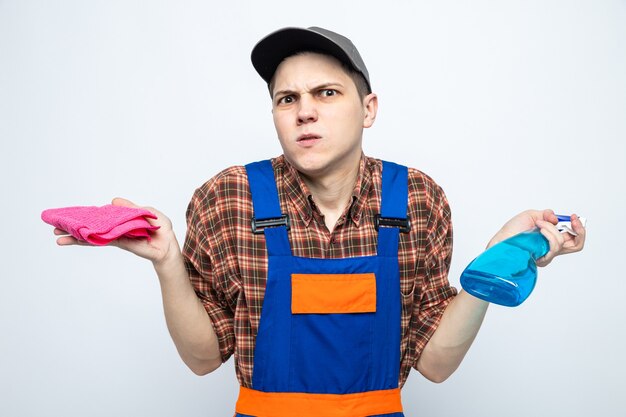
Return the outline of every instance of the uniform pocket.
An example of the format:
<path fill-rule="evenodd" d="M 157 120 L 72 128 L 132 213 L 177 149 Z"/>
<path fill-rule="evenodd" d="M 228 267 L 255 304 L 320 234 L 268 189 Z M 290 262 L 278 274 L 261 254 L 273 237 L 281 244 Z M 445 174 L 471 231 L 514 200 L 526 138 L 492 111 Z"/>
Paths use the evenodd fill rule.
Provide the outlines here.
<path fill-rule="evenodd" d="M 376 278 L 374 273 L 364 273 L 360 274 L 292 274 L 291 278 L 292 290 L 291 310 L 293 314 L 371 313 L 376 312 Z"/>

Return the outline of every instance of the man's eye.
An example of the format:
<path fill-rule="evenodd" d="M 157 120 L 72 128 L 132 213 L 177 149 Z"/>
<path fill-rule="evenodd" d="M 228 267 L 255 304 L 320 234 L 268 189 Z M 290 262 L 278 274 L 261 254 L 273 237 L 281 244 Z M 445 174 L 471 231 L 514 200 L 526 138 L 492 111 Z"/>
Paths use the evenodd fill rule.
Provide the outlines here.
<path fill-rule="evenodd" d="M 332 89 L 324 89 L 320 91 L 320 94 L 324 97 L 331 97 L 336 95 L 337 93 L 337 91 Z"/>
<path fill-rule="evenodd" d="M 293 96 L 287 96 L 280 98 L 278 101 L 279 104 L 290 104 L 294 102 L 294 100 Z"/>

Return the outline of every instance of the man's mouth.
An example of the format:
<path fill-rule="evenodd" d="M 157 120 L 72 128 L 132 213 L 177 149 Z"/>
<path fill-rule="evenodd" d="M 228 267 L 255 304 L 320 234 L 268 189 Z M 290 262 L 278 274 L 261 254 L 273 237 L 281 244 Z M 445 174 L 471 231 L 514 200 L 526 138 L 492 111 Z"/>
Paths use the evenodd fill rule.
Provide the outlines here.
<path fill-rule="evenodd" d="M 302 134 L 304 135 L 299 136 L 297 140 L 297 142 L 302 142 L 316 140 L 322 138 L 318 135 L 314 134 Z"/>

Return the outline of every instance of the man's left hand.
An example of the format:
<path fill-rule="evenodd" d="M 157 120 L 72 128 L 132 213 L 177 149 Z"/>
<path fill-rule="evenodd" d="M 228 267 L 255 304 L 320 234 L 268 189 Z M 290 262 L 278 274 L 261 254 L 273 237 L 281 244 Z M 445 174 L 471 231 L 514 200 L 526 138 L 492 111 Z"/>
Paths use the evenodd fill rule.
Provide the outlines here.
<path fill-rule="evenodd" d="M 559 232 L 555 226 L 558 222 L 557 217 L 551 209 L 544 210 L 527 210 L 517 215 L 507 222 L 490 241 L 487 247 L 489 248 L 499 242 L 524 231 L 537 227 L 549 243 L 550 249 L 548 253 L 537 261 L 538 266 L 543 267 L 547 265 L 557 256 L 577 252 L 582 250 L 584 246 L 586 231 L 577 215 L 572 214 L 570 218 L 573 231 L 578 235 L 575 236 L 567 232 L 563 233 Z"/>

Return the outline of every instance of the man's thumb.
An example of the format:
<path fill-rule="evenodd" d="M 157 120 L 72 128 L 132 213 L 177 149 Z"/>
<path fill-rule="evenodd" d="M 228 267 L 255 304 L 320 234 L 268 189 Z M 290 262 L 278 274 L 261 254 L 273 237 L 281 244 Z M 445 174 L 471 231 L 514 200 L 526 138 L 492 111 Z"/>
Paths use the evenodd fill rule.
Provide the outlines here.
<path fill-rule="evenodd" d="M 138 208 L 139 206 L 126 199 L 117 197 L 112 200 L 112 205 L 117 206 L 129 207 Z"/>

